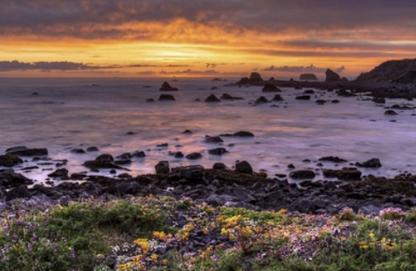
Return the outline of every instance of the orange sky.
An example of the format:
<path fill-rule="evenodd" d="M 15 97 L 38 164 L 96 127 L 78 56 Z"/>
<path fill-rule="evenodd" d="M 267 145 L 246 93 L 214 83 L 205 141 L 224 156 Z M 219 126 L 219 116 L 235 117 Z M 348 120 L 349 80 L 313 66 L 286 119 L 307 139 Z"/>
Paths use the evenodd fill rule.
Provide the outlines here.
<path fill-rule="evenodd" d="M 412 1 L 399 0 L 395 2 L 380 0 L 376 8 L 368 1 L 310 1 L 262 0 L 258 1 L 202 0 L 193 3 L 182 0 L 169 1 L 155 0 L 132 1 L 86 0 L 61 1 L 43 0 L 22 0 L 26 5 L 7 0 L 0 13 L 0 76 L 91 76 L 168 77 L 177 76 L 242 77 L 255 70 L 267 77 L 294 77 L 303 72 L 312 72 L 323 78 L 325 68 L 331 68 L 340 72 L 342 76 L 353 77 L 389 59 L 416 58 L 415 7 Z M 354 8 L 355 3 L 361 5 L 360 11 Z M 381 17 L 387 14 L 392 18 Z"/>

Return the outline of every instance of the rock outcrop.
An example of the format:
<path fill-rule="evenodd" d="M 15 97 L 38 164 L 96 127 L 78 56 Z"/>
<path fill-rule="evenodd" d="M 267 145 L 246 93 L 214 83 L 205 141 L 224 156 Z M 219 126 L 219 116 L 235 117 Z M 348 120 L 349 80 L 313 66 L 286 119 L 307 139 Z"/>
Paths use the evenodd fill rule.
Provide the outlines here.
<path fill-rule="evenodd" d="M 161 91 L 178 91 L 178 88 L 175 88 L 171 86 L 168 82 L 164 82 L 161 87 L 160 90 Z"/>
<path fill-rule="evenodd" d="M 327 69 L 326 74 L 326 80 L 324 81 L 329 82 L 337 82 L 341 81 L 341 77 L 336 73 L 330 69 Z"/>
<path fill-rule="evenodd" d="M 301 74 L 299 78 L 300 80 L 307 81 L 317 81 L 318 79 L 316 75 L 311 73 L 304 73 L 306 74 Z"/>

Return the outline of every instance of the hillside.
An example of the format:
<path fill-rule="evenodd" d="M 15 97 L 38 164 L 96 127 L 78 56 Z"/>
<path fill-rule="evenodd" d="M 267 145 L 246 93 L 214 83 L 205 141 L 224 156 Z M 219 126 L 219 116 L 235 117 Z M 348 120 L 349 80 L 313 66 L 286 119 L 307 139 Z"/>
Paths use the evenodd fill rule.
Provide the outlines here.
<path fill-rule="evenodd" d="M 410 71 L 416 71 L 416 59 L 406 59 L 402 60 L 393 60 L 385 62 L 376 67 L 371 71 L 366 73 L 362 73 L 356 80 L 362 82 L 366 81 L 367 82 L 387 82 L 398 79 Z M 408 82 L 411 83 L 412 80 Z"/>

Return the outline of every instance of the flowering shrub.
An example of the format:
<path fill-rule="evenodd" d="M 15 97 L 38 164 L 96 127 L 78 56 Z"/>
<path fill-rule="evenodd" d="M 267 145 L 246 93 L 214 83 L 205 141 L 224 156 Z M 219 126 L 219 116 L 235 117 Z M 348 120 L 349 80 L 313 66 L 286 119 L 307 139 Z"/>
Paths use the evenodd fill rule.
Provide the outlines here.
<path fill-rule="evenodd" d="M 356 216 L 352 208 L 346 207 L 344 208 L 343 208 L 341 212 L 337 215 L 337 219 L 343 221 L 351 221 L 355 219 L 356 217 Z"/>
<path fill-rule="evenodd" d="M 389 220 L 400 220 L 405 218 L 406 217 L 406 213 L 400 208 L 396 208 L 390 207 L 380 211 L 380 216 L 382 219 Z"/>

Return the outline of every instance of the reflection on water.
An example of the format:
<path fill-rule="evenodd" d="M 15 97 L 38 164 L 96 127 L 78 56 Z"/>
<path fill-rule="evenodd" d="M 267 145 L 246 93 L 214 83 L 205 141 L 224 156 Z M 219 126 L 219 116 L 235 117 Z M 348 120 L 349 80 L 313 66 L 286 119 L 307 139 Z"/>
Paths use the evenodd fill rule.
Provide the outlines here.
<path fill-rule="evenodd" d="M 207 79 L 184 79 L 172 84 L 181 90 L 173 94 L 177 102 L 157 102 L 161 80 L 115 79 L 2 79 L 0 83 L 0 139 L 0 152 L 11 146 L 24 145 L 31 147 L 47 147 L 53 159 L 69 159 L 67 168 L 72 172 L 87 171 L 81 164 L 87 160 L 94 159 L 99 153 L 74 154 L 69 151 L 73 148 L 96 146 L 100 148 L 100 153 L 110 153 L 114 156 L 143 149 L 148 156 L 144 159 L 136 159 L 129 167 L 133 175 L 153 172 L 155 164 L 161 160 L 169 160 L 173 167 L 199 163 L 209 168 L 216 162 L 222 162 L 231 167 L 238 160 L 248 160 L 256 170 L 265 169 L 269 175 L 288 172 L 287 165 L 292 163 L 298 168 L 315 167 L 315 161 L 323 156 L 333 155 L 352 161 L 363 161 L 375 157 L 380 158 L 384 166 L 380 169 L 366 172 L 371 174 L 396 175 L 401 171 L 410 170 L 416 163 L 416 150 L 412 147 L 416 141 L 416 117 L 411 116 L 414 110 L 402 111 L 395 117 L 384 117 L 385 108 L 368 101 L 359 101 L 355 98 L 344 98 L 324 92 L 315 96 L 326 100 L 339 99 L 339 104 L 318 105 L 311 101 L 296 101 L 295 96 L 304 90 L 285 89 L 281 95 L 286 101 L 273 103 L 280 107 L 270 107 L 272 103 L 256 106 L 247 104 L 263 95 L 260 87 L 223 87 L 224 82 L 214 82 Z M 230 152 L 221 157 L 209 155 L 207 150 L 218 146 L 202 142 L 205 136 L 232 133 L 241 130 L 253 132 L 256 136 L 249 139 L 224 137 L 224 145 Z M 211 92 L 219 96 L 223 93 L 244 97 L 244 100 L 210 104 L 194 101 L 198 98 L 203 101 Z M 204 153 L 203 159 L 195 161 L 174 158 L 168 155 L 169 151 L 181 151 L 186 154 L 195 151 Z M 24 174 L 38 180 L 43 180 L 48 172 L 40 169 Z M 389 100 L 385 106 L 409 102 L 401 100 Z M 169 143 L 169 148 L 156 148 L 159 143 Z M 182 131 L 188 129 L 193 131 L 193 135 L 183 135 Z M 154 103 L 145 103 L 148 98 L 156 99 Z M 303 159 L 311 159 L 312 163 L 303 163 Z M 99 83 L 100 87 L 92 87 L 92 83 Z M 270 100 L 275 94 L 265 94 Z M 325 167 L 337 167 L 332 164 L 325 164 Z M 38 92 L 39 96 L 32 96 L 32 92 Z M 209 90 L 216 85 L 219 90 Z M 30 161 L 23 166 L 35 164 Z M 125 135 L 131 131 L 136 135 Z M 235 147 L 227 147 L 232 142 Z M 146 84 L 152 88 L 143 88 Z M 394 118 L 397 122 L 390 122 Z"/>

